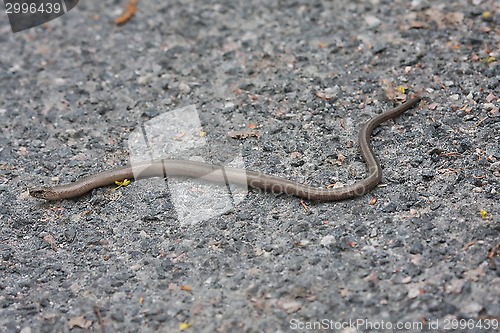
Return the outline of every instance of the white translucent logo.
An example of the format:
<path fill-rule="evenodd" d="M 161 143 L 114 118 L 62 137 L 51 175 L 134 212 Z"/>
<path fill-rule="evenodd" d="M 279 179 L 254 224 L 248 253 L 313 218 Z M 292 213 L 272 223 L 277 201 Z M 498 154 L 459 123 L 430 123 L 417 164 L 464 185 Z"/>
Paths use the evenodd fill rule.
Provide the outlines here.
<path fill-rule="evenodd" d="M 164 159 L 178 159 L 205 162 L 201 155 L 208 147 L 206 138 L 203 134 L 200 120 L 195 106 L 192 105 L 167 112 L 148 121 L 131 133 L 128 142 L 132 166 L 146 162 Z M 155 180 L 154 189 L 167 186 L 179 220 L 181 224 L 194 224 L 225 213 L 241 202 L 246 197 L 248 190 L 246 186 L 240 185 L 228 179 L 223 167 L 233 167 L 242 169 L 244 165 L 242 155 L 238 152 L 233 159 L 219 168 L 215 168 L 211 178 L 221 179 L 216 182 L 206 182 L 199 179 L 174 177 L 170 177 L 167 171 L 165 175 L 168 182 Z M 140 178 L 140 167 L 134 170 L 134 177 Z"/>

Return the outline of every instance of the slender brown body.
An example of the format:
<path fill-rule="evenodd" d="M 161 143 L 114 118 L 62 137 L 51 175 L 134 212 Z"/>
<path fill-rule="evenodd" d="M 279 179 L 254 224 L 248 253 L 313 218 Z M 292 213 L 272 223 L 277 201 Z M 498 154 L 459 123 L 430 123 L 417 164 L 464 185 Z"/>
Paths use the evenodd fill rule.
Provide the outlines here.
<path fill-rule="evenodd" d="M 379 184 L 382 174 L 382 170 L 378 158 L 374 155 L 370 142 L 371 132 L 380 124 L 390 119 L 397 117 L 420 102 L 420 97 L 416 97 L 391 110 L 374 117 L 363 125 L 359 134 L 359 143 L 362 155 L 367 165 L 368 172 L 366 178 L 351 185 L 339 188 L 316 188 L 274 176 L 235 168 L 219 166 L 210 164 L 186 160 L 175 160 L 169 159 L 157 160 L 133 166 L 129 165 L 88 176 L 69 184 L 50 187 L 37 187 L 29 190 L 31 196 L 48 200 L 57 200 L 71 198 L 80 196 L 95 188 L 113 184 L 117 180 L 146 178 L 151 177 L 187 177 L 200 178 L 208 181 L 222 183 L 235 183 L 274 193 L 284 193 L 308 200 L 335 201 L 363 195 Z"/>

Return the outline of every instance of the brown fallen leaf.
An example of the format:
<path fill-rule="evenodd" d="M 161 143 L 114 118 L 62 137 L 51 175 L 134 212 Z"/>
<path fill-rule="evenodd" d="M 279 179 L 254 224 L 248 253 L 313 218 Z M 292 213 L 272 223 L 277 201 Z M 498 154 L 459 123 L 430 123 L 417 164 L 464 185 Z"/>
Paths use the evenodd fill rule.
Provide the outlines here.
<path fill-rule="evenodd" d="M 29 153 L 28 149 L 25 147 L 20 147 L 18 152 L 19 152 L 20 155 L 24 157 L 28 155 Z"/>
<path fill-rule="evenodd" d="M 448 13 L 444 16 L 443 21 L 445 24 L 449 26 L 458 25 L 462 23 L 464 19 L 464 13 L 460 12 L 451 12 L 449 13 Z"/>
<path fill-rule="evenodd" d="M 51 246 L 52 250 L 57 251 L 57 244 L 55 239 L 51 234 L 47 234 L 49 235 L 44 236 L 43 240 L 49 244 Z"/>
<path fill-rule="evenodd" d="M 75 327 L 86 329 L 87 329 L 92 325 L 92 321 L 86 319 L 82 316 L 72 317 L 68 322 L 68 325 L 70 329 L 74 328 Z"/>
<path fill-rule="evenodd" d="M 491 250 L 488 256 L 489 260 L 490 259 L 498 255 L 499 257 L 500 255 L 500 243 L 499 243 L 495 245 Z"/>
<path fill-rule="evenodd" d="M 243 94 L 243 90 L 238 87 L 233 87 L 232 91 L 235 95 L 239 96 L 239 95 Z"/>
<path fill-rule="evenodd" d="M 456 294 L 460 294 L 465 283 L 466 282 L 465 279 L 453 279 L 444 284 L 446 285 L 445 286 L 444 289 L 447 293 Z"/>
<path fill-rule="evenodd" d="M 192 288 L 190 286 L 186 285 L 181 285 L 180 288 L 180 290 L 187 291 L 192 291 Z"/>
<path fill-rule="evenodd" d="M 316 97 L 320 98 L 320 99 L 328 101 L 333 99 L 333 97 L 331 97 L 325 94 L 319 93 L 321 92 L 316 92 Z"/>
<path fill-rule="evenodd" d="M 490 103 L 490 102 L 494 101 L 498 99 L 499 98 L 492 93 L 489 93 L 488 96 L 486 96 L 485 100 Z"/>
<path fill-rule="evenodd" d="M 337 158 L 335 162 L 334 163 L 339 166 L 343 165 L 344 161 L 345 163 L 346 158 L 347 157 L 342 154 L 343 153 L 337 152 Z"/>
<path fill-rule="evenodd" d="M 137 5 L 137 0 L 129 0 L 129 2 L 127 6 L 127 8 L 123 14 L 115 20 L 115 24 L 117 25 L 121 25 L 125 23 L 131 19 L 135 14 L 137 11 L 136 3 Z"/>
<path fill-rule="evenodd" d="M 433 7 L 424 11 L 425 21 L 430 22 L 434 22 L 437 26 L 438 29 L 442 29 L 446 27 L 458 25 L 462 23 L 464 19 L 464 13 L 460 12 L 451 12 L 444 14 L 437 8 Z"/>
<path fill-rule="evenodd" d="M 340 288 L 339 289 L 339 293 L 342 298 L 344 298 L 350 295 L 350 293 L 349 289 L 342 287 Z"/>
<path fill-rule="evenodd" d="M 353 241 L 349 241 L 348 243 L 347 241 L 347 245 L 352 248 L 356 248 L 357 247 L 357 243 Z"/>
<path fill-rule="evenodd" d="M 485 270 L 483 268 L 479 267 L 477 267 L 477 268 L 469 270 L 463 273 L 464 278 L 470 281 L 477 281 L 486 274 Z"/>
<path fill-rule="evenodd" d="M 301 303 L 287 296 L 284 296 L 277 301 L 277 306 L 288 314 L 296 312 L 302 307 Z"/>

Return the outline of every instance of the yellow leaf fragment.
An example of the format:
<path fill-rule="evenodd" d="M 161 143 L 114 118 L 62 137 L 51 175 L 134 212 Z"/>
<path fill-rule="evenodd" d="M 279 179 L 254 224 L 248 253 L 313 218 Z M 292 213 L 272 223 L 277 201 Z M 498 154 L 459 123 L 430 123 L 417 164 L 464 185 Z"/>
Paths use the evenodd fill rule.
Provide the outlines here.
<path fill-rule="evenodd" d="M 128 186 L 131 182 L 129 179 L 125 179 L 122 181 L 115 181 L 115 183 L 117 186 L 117 187 L 113 189 L 116 190 L 122 187 Z"/>
<path fill-rule="evenodd" d="M 184 323 L 186 322 L 179 324 L 179 328 L 182 332 L 183 331 L 187 329 L 191 326 L 189 323 Z"/>
<path fill-rule="evenodd" d="M 485 210 L 481 209 L 480 212 L 481 217 L 484 219 L 487 217 L 487 212 Z"/>
<path fill-rule="evenodd" d="M 496 58 L 492 56 L 490 56 L 486 58 L 485 61 L 488 65 L 489 64 L 496 61 Z"/>

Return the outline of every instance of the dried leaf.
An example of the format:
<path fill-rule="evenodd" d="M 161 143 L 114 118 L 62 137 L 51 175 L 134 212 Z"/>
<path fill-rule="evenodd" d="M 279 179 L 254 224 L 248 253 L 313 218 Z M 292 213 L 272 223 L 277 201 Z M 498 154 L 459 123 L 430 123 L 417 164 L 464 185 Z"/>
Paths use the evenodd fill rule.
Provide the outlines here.
<path fill-rule="evenodd" d="M 350 295 L 350 293 L 349 289 L 345 288 L 340 288 L 339 291 L 340 296 L 344 298 Z"/>
<path fill-rule="evenodd" d="M 115 20 L 115 24 L 117 25 L 121 25 L 125 23 L 131 19 L 135 14 L 137 11 L 136 3 L 137 5 L 137 0 L 130 0 L 125 11 L 120 17 Z"/>
<path fill-rule="evenodd" d="M 192 288 L 190 286 L 186 285 L 181 285 L 180 288 L 180 290 L 188 291 L 192 291 Z"/>
<path fill-rule="evenodd" d="M 49 244 L 54 251 L 58 250 L 57 249 L 57 244 L 55 239 L 51 234 L 47 234 L 49 235 L 44 236 L 43 240 Z"/>
<path fill-rule="evenodd" d="M 19 150 L 19 154 L 24 157 L 28 155 L 29 153 L 28 149 L 25 147 L 20 147 Z"/>
<path fill-rule="evenodd" d="M 88 320 L 87 320 L 82 316 L 72 317 L 68 322 L 68 325 L 70 329 L 76 327 L 84 329 L 88 329 L 92 324 L 92 321 Z"/>
<path fill-rule="evenodd" d="M 464 13 L 460 12 L 451 12 L 445 15 L 443 20 L 446 25 L 458 25 L 462 23 L 464 19 Z"/>
<path fill-rule="evenodd" d="M 341 166 L 346 159 L 346 157 L 342 154 L 338 152 L 337 154 L 337 158 L 335 162 L 334 163 L 339 166 Z"/>
<path fill-rule="evenodd" d="M 478 281 L 481 277 L 485 275 L 485 272 L 483 268 L 479 267 L 478 268 L 467 271 L 463 273 L 464 278 L 470 281 Z"/>
<path fill-rule="evenodd" d="M 463 287 L 466 281 L 463 279 L 452 279 L 452 280 L 446 283 L 445 286 L 445 291 L 449 293 L 456 294 L 462 293 L 461 292 Z"/>
<path fill-rule="evenodd" d="M 320 99 L 328 101 L 333 99 L 333 97 L 330 97 L 325 94 L 323 94 L 319 92 L 317 92 L 316 95 L 316 97 L 320 98 Z"/>
<path fill-rule="evenodd" d="M 436 7 L 427 9 L 424 13 L 427 22 L 435 22 L 438 29 L 442 29 L 448 26 L 454 26 L 463 23 L 464 17 L 464 13 L 460 12 L 451 12 L 444 14 L 438 9 Z"/>
<path fill-rule="evenodd" d="M 302 307 L 301 303 L 297 301 L 285 296 L 285 297 L 280 298 L 277 303 L 278 307 L 284 311 L 289 314 L 292 313 L 297 312 Z"/>

